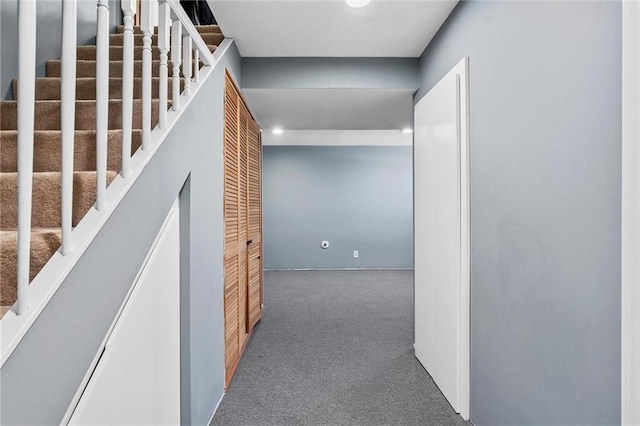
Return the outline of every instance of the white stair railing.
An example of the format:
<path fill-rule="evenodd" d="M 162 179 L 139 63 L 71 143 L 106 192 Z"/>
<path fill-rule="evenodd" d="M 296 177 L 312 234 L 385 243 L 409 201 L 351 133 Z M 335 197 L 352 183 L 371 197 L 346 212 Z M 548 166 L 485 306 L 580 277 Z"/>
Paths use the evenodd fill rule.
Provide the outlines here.
<path fill-rule="evenodd" d="M 152 38 L 154 31 L 154 26 L 151 2 L 150 0 L 141 0 L 141 30 L 143 34 L 142 69 L 142 149 L 147 151 L 150 147 L 151 120 L 152 110 L 152 95 L 151 91 L 152 85 Z"/>
<path fill-rule="evenodd" d="M 182 26 L 181 21 L 177 20 L 172 22 L 171 33 L 171 51 L 172 73 L 172 109 L 175 111 L 179 110 L 180 106 L 180 78 L 181 56 Z"/>
<path fill-rule="evenodd" d="M 21 0 L 18 5 L 18 21 L 19 29 L 18 34 L 19 52 L 18 67 L 19 73 L 18 88 L 19 98 L 17 108 L 18 150 L 18 223 L 17 260 L 17 294 L 16 313 L 21 314 L 27 311 L 29 307 L 28 294 L 30 258 L 30 242 L 33 178 L 34 124 L 35 114 L 35 77 L 36 55 L 36 0 Z"/>
<path fill-rule="evenodd" d="M 121 176 L 125 178 L 129 177 L 131 173 L 131 160 L 133 109 L 134 79 L 134 18 L 137 6 L 137 0 L 121 0 L 121 7 L 124 15 L 123 20 L 124 25 L 123 38 L 123 58 L 122 91 L 122 136 L 121 159 Z"/>
<path fill-rule="evenodd" d="M 96 196 L 96 202 L 95 206 L 97 210 L 101 210 L 105 208 L 106 204 L 108 137 L 109 105 L 109 55 L 110 51 L 109 44 L 109 11 L 108 0 L 98 0 L 97 21 L 96 56 L 96 150 L 96 179 L 97 183 Z"/>
<path fill-rule="evenodd" d="M 62 149 L 60 221 L 62 225 L 62 247 L 30 283 L 30 259 L 36 95 L 36 17 L 38 0 L 18 0 L 18 52 L 17 153 L 18 196 L 17 263 L 17 302 L 0 320 L 0 367 L 5 363 L 77 263 L 143 171 L 193 98 L 228 49 L 233 44 L 232 40 L 225 40 L 214 56 L 180 5 L 178 0 L 159 0 L 160 15 L 158 45 L 151 47 L 152 20 L 147 28 L 146 57 L 150 58 L 151 49 L 158 48 L 161 60 L 159 102 L 159 126 L 149 130 L 146 142 L 147 149 L 140 149 L 131 155 L 132 134 L 135 100 L 133 20 L 139 0 L 120 0 L 124 14 L 122 93 L 122 171 L 107 188 L 107 164 L 109 129 L 109 17 L 108 0 L 93 0 L 97 6 L 96 97 L 96 204 L 77 225 L 73 227 L 73 203 L 74 146 L 76 113 L 76 50 L 77 0 L 63 0 L 63 32 L 61 90 L 61 120 L 60 124 Z M 152 73 L 146 72 L 143 76 L 148 115 L 150 115 Z M 168 58 L 172 63 L 172 100 L 168 99 Z M 186 67 L 182 76 L 185 89 L 180 93 L 182 58 L 192 69 Z M 149 7 L 143 7 L 143 13 L 149 13 Z"/>
<path fill-rule="evenodd" d="M 169 118 L 168 81 L 168 60 L 170 56 L 172 67 L 172 90 L 171 111 L 180 111 L 182 103 L 186 103 L 193 92 L 192 82 L 196 85 L 201 79 L 200 65 L 214 66 L 214 57 L 177 0 L 159 0 L 158 49 L 160 54 L 159 87 L 159 125 L 152 130 L 152 38 L 155 26 L 152 10 L 157 0 L 142 0 L 140 21 L 143 38 L 142 107 L 142 151 L 149 151 L 162 137 L 158 132 L 166 132 L 177 115 Z M 12 311 L 16 316 L 29 312 L 31 304 L 41 302 L 30 299 L 30 258 L 34 149 L 36 65 L 36 0 L 18 0 L 18 34 L 19 38 L 17 127 L 18 131 L 18 219 L 17 264 L 17 301 Z M 77 0 L 63 0 L 61 87 L 61 210 L 62 246 L 59 254 L 65 257 L 79 259 L 73 244 L 73 189 L 76 98 Z M 109 210 L 107 182 L 110 95 L 109 91 L 110 29 L 108 0 L 95 0 L 97 5 L 96 66 L 96 211 L 103 212 Z M 138 173 L 133 164 L 131 152 L 134 109 L 134 31 L 133 24 L 138 0 L 120 0 L 124 16 L 122 91 L 122 140 L 121 179 L 130 179 Z M 181 94 L 181 73 L 184 90 Z M 76 245 L 86 247 L 85 241 Z"/>
<path fill-rule="evenodd" d="M 62 255 L 69 255 L 72 249 L 71 243 L 73 195 L 74 146 L 75 134 L 76 69 L 77 23 L 77 0 L 63 0 L 63 23 L 61 69 L 61 153 L 62 158 L 61 171 L 61 218 L 62 240 Z"/>

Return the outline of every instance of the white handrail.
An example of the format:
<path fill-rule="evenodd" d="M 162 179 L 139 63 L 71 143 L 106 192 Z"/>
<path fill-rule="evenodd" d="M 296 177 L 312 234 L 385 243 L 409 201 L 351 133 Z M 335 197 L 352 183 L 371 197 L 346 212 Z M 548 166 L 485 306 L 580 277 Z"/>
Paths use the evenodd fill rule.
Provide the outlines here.
<path fill-rule="evenodd" d="M 151 90 L 152 70 L 152 52 L 151 48 L 154 26 L 152 8 L 150 0 L 142 0 L 141 7 L 141 30 L 143 34 L 142 67 L 142 149 L 147 151 L 150 147 L 151 119 L 151 102 L 152 94 Z"/>
<path fill-rule="evenodd" d="M 66 256 L 72 252 L 71 244 L 73 197 L 74 148 L 75 130 L 76 71 L 77 31 L 77 0 L 63 0 L 63 13 L 61 73 L 61 142 L 62 154 L 61 177 L 61 217 L 62 239 L 62 254 Z"/>
<path fill-rule="evenodd" d="M 163 129 L 166 128 L 167 122 L 168 88 L 168 55 L 170 44 L 170 9 L 166 1 L 161 0 L 159 5 L 158 40 L 158 48 L 160 52 L 159 87 L 159 127 Z"/>
<path fill-rule="evenodd" d="M 96 209 L 101 210 L 106 206 L 107 171 L 108 139 L 109 79 L 109 11 L 108 0 L 98 0 L 97 20 L 96 59 L 96 171 L 96 179 L 97 183 L 96 196 Z"/>
<path fill-rule="evenodd" d="M 136 12 L 137 4 L 136 0 L 121 0 L 121 7 L 124 16 L 123 19 L 124 26 L 123 37 L 123 57 L 122 66 L 123 70 L 122 79 L 122 134 L 121 157 L 121 175 L 125 178 L 129 177 L 131 173 L 131 159 L 133 108 L 134 78 L 134 17 Z"/>
<path fill-rule="evenodd" d="M 31 216 L 32 207 L 34 130 L 35 102 L 36 35 L 36 7 L 35 0 L 21 0 L 18 4 L 18 32 L 19 54 L 18 65 L 19 69 L 18 90 L 19 95 L 17 116 L 18 126 L 18 224 L 17 259 L 17 293 L 16 314 L 24 314 L 29 308 L 28 294 L 30 259 Z"/>
<path fill-rule="evenodd" d="M 179 110 L 180 106 L 180 80 L 181 52 L 182 30 L 182 25 L 180 20 L 176 20 L 172 22 L 171 39 L 171 51 L 172 73 L 172 109 L 175 111 Z"/>

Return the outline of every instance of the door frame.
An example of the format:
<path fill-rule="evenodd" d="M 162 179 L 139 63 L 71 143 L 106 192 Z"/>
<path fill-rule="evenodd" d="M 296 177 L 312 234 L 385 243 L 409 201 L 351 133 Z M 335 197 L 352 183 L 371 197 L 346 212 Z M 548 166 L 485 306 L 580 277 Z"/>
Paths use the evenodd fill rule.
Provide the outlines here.
<path fill-rule="evenodd" d="M 623 116 L 622 127 L 622 298 L 621 397 L 621 417 L 623 425 L 640 425 L 640 407 L 637 403 L 640 399 L 640 343 L 637 338 L 640 333 L 640 266 L 638 260 L 640 256 L 640 39 L 640 2 L 636 0 L 624 0 L 622 4 L 622 50 L 623 54 L 622 103 Z"/>

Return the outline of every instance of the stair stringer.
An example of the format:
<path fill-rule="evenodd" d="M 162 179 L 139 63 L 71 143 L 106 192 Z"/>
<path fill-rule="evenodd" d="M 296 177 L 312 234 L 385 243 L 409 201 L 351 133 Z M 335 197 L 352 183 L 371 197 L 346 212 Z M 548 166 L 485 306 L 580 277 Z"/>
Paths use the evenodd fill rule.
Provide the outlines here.
<path fill-rule="evenodd" d="M 201 68 L 200 83 L 192 83 L 192 95 L 181 97 L 181 111 L 169 111 L 167 129 L 152 131 L 152 148 L 147 151 L 139 150 L 132 158 L 133 175 L 129 178 L 116 177 L 107 190 L 108 208 L 99 212 L 92 208 L 75 229 L 73 235 L 74 254 L 63 257 L 58 251 L 32 282 L 33 302 L 27 314 L 17 316 L 11 311 L 0 322 L 2 357 L 0 424 L 49 424 L 62 422 L 67 410 L 81 394 L 87 373 L 97 362 L 106 336 L 165 217 L 187 178 L 191 176 L 191 215 L 189 240 L 193 255 L 188 264 L 191 287 L 189 329 L 183 331 L 189 334 L 193 349 L 188 348 L 191 368 L 184 379 L 190 388 L 185 394 L 198 395 L 197 401 L 184 401 L 183 414 L 192 423 L 207 423 L 223 394 L 224 371 L 223 278 L 222 274 L 223 240 L 222 199 L 224 69 L 228 69 L 239 79 L 241 58 L 232 39 L 225 39 L 214 54 L 214 66 Z"/>

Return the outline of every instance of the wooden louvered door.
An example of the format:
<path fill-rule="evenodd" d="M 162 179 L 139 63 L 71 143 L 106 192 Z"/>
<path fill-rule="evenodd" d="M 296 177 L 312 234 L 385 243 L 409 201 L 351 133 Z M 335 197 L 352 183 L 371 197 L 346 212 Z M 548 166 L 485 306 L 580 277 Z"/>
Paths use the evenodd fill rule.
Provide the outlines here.
<path fill-rule="evenodd" d="M 225 130 L 224 147 L 225 169 L 224 185 L 225 245 L 225 356 L 226 384 L 228 385 L 234 373 L 252 329 L 261 318 L 262 300 L 261 227 L 261 157 L 260 130 L 246 106 L 236 86 L 227 73 L 225 100 Z"/>
<path fill-rule="evenodd" d="M 225 360 L 226 382 L 229 382 L 240 358 L 239 322 L 239 258 L 238 252 L 239 230 L 239 194 L 238 148 L 239 142 L 237 126 L 237 116 L 239 97 L 232 83 L 227 79 L 225 94 L 225 121 L 224 144 L 224 216 L 225 232 L 224 263 L 225 284 L 224 301 L 225 335 Z"/>
<path fill-rule="evenodd" d="M 247 319 L 248 303 L 247 299 L 248 291 L 247 281 L 248 269 L 248 243 L 249 239 L 247 205 L 248 184 L 246 179 L 248 167 L 247 151 L 248 143 L 247 125 L 249 114 L 244 104 L 240 103 L 238 122 L 239 142 L 239 183 L 239 237 L 238 241 L 239 253 L 239 277 L 238 281 L 239 291 L 239 325 L 240 345 L 243 347 L 250 329 L 247 325 Z"/>
<path fill-rule="evenodd" d="M 260 320 L 262 311 L 262 246 L 261 237 L 262 233 L 261 212 L 261 148 L 260 131 L 256 121 L 250 120 L 248 127 L 248 198 L 248 229 L 249 233 L 248 270 L 248 315 L 247 324 L 249 331 Z"/>

